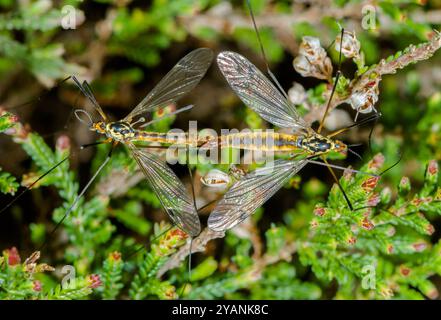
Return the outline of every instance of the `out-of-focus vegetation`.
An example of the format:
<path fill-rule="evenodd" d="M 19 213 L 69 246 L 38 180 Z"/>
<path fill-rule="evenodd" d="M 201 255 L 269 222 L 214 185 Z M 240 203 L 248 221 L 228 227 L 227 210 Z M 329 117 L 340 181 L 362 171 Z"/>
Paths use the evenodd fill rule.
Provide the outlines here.
<path fill-rule="evenodd" d="M 0 0 L 0 144 L 0 209 L 56 163 L 70 154 L 69 159 L 44 178 L 0 216 L 0 299 L 144 299 L 148 298 L 251 299 L 438 299 L 441 286 L 441 249 L 440 234 L 441 194 L 438 163 L 441 159 L 441 71 L 436 30 L 441 26 L 440 1 L 377 1 L 374 7 L 363 1 L 251 1 L 271 69 L 309 122 L 316 127 L 335 78 L 303 77 L 292 66 L 304 36 L 317 36 L 331 59 L 335 75 L 339 55 L 332 43 L 340 33 L 339 24 L 355 34 L 360 44 L 360 55 L 353 59 L 343 56 L 342 69 L 336 99 L 350 103 L 347 99 L 362 78 L 385 64 L 396 67 L 390 72 L 377 73 L 371 78 L 379 89 L 375 108 L 382 113 L 369 140 L 369 126 L 354 128 L 338 137 L 351 144 L 364 143 L 357 150 L 363 158 L 350 157 L 339 164 L 378 174 L 402 157 L 401 161 L 379 179 L 360 174 L 343 174 L 340 181 L 357 210 L 351 211 L 325 168 L 308 165 L 252 217 L 224 235 L 205 230 L 195 239 L 191 278 L 186 286 L 189 237 L 178 228 L 171 228 L 158 200 L 124 147 L 116 149 L 110 163 L 55 234 L 49 234 L 106 156 L 109 146 L 104 145 L 79 151 L 78 145 L 94 141 L 96 137 L 71 117 L 71 110 L 85 105 L 85 100 L 70 81 L 56 84 L 71 74 L 89 81 L 101 106 L 114 119 L 121 118 L 130 111 L 184 54 L 197 47 L 210 47 L 217 53 L 223 50 L 239 51 L 264 71 L 260 50 L 245 3 L 240 1 L 196 0 L 155 0 L 148 4 L 127 0 L 51 1 L 47 0 L 21 1 Z M 187 120 L 197 120 L 199 128 L 263 128 L 269 125 L 239 101 L 214 66 L 196 89 L 182 103 L 196 104 L 192 111 L 154 123 L 148 130 L 164 132 L 175 127 L 188 130 Z M 200 207 L 218 198 L 222 193 L 203 186 L 198 179 L 213 166 L 196 164 L 193 176 L 197 202 Z M 348 103 L 334 107 L 325 128 L 329 131 L 350 124 L 356 113 Z M 173 167 L 191 192 L 189 177 L 184 166 Z M 199 212 L 204 225 L 212 206 Z"/>

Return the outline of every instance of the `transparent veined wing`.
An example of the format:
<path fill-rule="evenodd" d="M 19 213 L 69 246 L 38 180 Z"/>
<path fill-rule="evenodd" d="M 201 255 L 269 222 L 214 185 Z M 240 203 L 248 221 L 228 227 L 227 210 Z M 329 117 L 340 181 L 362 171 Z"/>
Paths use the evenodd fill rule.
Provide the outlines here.
<path fill-rule="evenodd" d="M 268 163 L 266 167 L 260 168 L 246 175 L 232 186 L 218 203 L 210 215 L 208 221 L 208 227 L 215 231 L 225 231 L 235 226 L 251 215 L 270 198 L 294 175 L 307 163 L 307 160 L 277 160 L 272 163 Z"/>
<path fill-rule="evenodd" d="M 131 152 L 145 176 L 149 184 L 155 193 L 174 224 L 193 237 L 198 235 L 201 230 L 200 221 L 193 201 L 183 184 L 166 163 L 157 156 L 147 150 L 135 147 L 132 143 L 128 143 Z"/>
<path fill-rule="evenodd" d="M 284 128 L 305 129 L 310 128 L 300 116 L 293 105 L 288 101 L 266 76 L 253 64 L 240 54 L 234 52 L 226 51 L 220 53 L 217 58 L 218 66 L 231 87 L 245 104 L 251 108 L 267 121 L 279 127 Z"/>
<path fill-rule="evenodd" d="M 205 74 L 211 64 L 213 57 L 213 53 L 211 49 L 205 48 L 200 48 L 191 52 L 181 59 L 137 106 L 125 117 L 124 121 L 125 121 L 130 123 L 135 117 L 145 113 L 154 111 L 159 108 L 164 107 L 172 103 L 174 103 L 194 88 L 200 81 Z"/>

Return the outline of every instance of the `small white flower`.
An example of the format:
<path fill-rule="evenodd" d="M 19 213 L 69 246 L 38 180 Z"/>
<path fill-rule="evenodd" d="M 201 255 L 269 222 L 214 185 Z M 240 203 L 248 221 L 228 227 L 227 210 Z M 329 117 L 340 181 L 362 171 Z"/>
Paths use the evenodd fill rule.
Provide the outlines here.
<path fill-rule="evenodd" d="M 303 55 L 298 55 L 294 60 L 293 65 L 296 71 L 302 75 L 304 77 L 306 77 L 310 75 L 314 72 L 314 68 L 313 66 L 307 58 Z"/>
<path fill-rule="evenodd" d="M 326 129 L 330 131 L 334 131 L 340 128 L 348 126 L 352 123 L 352 119 L 351 119 L 349 114 L 345 111 L 340 109 L 333 109 L 328 115 L 325 120 L 324 125 Z"/>
<path fill-rule="evenodd" d="M 325 50 L 322 47 L 318 38 L 309 36 L 305 36 L 302 38 L 302 42 L 299 49 L 299 55 L 303 55 L 307 57 L 309 61 L 313 64 L 320 63 L 320 61 L 324 59 L 327 55 Z"/>
<path fill-rule="evenodd" d="M 371 89 L 362 91 L 357 91 L 352 94 L 349 100 L 351 107 L 359 113 L 369 113 L 372 111 L 376 111 L 374 107 L 374 106 L 378 100 L 378 94 L 375 89 Z"/>
<path fill-rule="evenodd" d="M 316 78 L 330 80 L 332 73 L 332 66 L 331 61 L 327 55 L 325 50 L 321 47 L 319 39 L 314 37 L 305 36 L 302 40 L 299 50 L 299 55 L 294 59 L 293 64 L 296 71 L 305 77 L 311 76 Z"/>
<path fill-rule="evenodd" d="M 304 88 L 300 83 L 294 82 L 292 87 L 288 90 L 288 95 L 290 100 L 294 105 L 298 105 L 303 103 L 306 99 L 306 92 Z"/>

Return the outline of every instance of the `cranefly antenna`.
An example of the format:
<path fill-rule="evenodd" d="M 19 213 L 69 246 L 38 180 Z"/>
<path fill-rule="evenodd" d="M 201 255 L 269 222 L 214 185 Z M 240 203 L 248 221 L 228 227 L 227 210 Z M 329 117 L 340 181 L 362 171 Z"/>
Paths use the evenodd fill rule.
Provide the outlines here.
<path fill-rule="evenodd" d="M 49 89 L 45 92 L 41 94 L 36 98 L 35 98 L 23 103 L 11 108 L 12 109 L 18 109 L 41 100 L 41 99 L 45 97 L 56 88 L 60 86 L 62 84 L 72 78 L 71 77 L 71 76 L 68 77 L 60 81 L 51 88 Z"/>

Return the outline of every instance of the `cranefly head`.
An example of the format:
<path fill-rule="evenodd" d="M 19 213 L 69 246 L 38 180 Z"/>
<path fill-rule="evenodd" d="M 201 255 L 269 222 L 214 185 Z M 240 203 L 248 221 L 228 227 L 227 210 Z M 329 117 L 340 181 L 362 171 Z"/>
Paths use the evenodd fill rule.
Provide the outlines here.
<path fill-rule="evenodd" d="M 348 145 L 343 142 L 339 140 L 334 140 L 333 143 L 333 151 L 338 153 L 344 156 L 346 156 L 348 151 Z"/>
<path fill-rule="evenodd" d="M 86 111 L 82 109 L 77 109 L 73 112 L 78 120 L 89 128 L 89 130 L 102 134 L 106 134 L 106 124 L 102 121 L 97 121 L 95 122 L 90 114 Z"/>
<path fill-rule="evenodd" d="M 89 128 L 91 131 L 94 131 L 101 134 L 105 134 L 106 132 L 106 124 L 104 122 L 100 121 L 93 123 L 92 124 Z"/>

